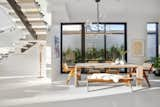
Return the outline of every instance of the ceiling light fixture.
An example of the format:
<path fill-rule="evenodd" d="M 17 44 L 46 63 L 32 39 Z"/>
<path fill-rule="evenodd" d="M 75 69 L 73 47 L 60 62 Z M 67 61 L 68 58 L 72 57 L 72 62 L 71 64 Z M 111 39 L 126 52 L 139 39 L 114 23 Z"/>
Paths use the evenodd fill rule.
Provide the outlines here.
<path fill-rule="evenodd" d="M 101 28 L 99 27 L 101 27 L 100 24 L 100 11 L 99 6 L 100 0 L 95 0 L 96 6 L 96 22 L 94 22 L 94 23 L 89 21 L 88 19 L 86 22 L 86 28 L 90 31 L 95 31 L 99 32 Z"/>
<path fill-rule="evenodd" d="M 100 29 L 99 30 L 100 25 L 99 27 L 100 21 L 100 17 L 99 4 L 100 0 L 95 0 L 95 1 L 97 4 L 97 28 L 98 32 Z"/>

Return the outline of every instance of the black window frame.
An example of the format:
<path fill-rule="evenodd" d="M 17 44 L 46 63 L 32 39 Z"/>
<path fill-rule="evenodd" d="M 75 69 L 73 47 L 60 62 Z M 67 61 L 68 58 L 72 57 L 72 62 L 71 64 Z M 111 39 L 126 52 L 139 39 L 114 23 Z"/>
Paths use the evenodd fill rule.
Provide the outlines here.
<path fill-rule="evenodd" d="M 61 44 L 60 47 L 61 51 L 60 64 L 61 66 L 60 67 L 61 73 L 66 73 L 64 72 L 63 71 L 63 67 L 62 69 L 63 63 L 62 59 L 63 55 L 62 56 L 63 48 L 63 25 L 80 25 L 82 26 L 81 35 L 81 47 L 82 57 L 82 61 L 80 62 L 86 62 L 85 57 L 85 34 L 86 32 L 85 29 L 86 31 L 85 27 L 85 23 L 81 22 L 76 22 L 74 23 L 61 23 L 60 30 L 61 32 L 60 37 L 61 35 L 60 39 L 61 37 L 60 44 Z M 101 22 L 98 24 L 103 24 L 108 25 L 106 24 L 111 25 L 124 25 L 124 50 L 127 51 L 127 23 L 125 22 Z M 104 42 L 105 56 L 105 61 L 106 59 L 106 43 L 107 45 L 106 40 L 106 36 L 104 33 Z M 128 61 L 127 56 L 127 54 L 125 54 L 125 58 L 126 62 Z"/>
<path fill-rule="evenodd" d="M 159 55 L 159 23 L 157 22 L 148 22 L 147 25 L 150 24 L 156 24 L 156 31 L 154 32 L 148 32 L 148 29 L 147 32 L 147 37 L 150 33 L 152 35 L 156 35 L 156 57 L 160 56 Z"/>

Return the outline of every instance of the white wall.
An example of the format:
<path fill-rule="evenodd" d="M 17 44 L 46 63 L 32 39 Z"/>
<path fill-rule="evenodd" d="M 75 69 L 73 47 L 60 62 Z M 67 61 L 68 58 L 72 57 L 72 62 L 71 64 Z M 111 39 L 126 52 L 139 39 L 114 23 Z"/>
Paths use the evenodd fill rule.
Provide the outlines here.
<path fill-rule="evenodd" d="M 127 35 L 128 57 L 128 61 L 129 63 L 133 63 L 142 64 L 144 61 L 145 53 L 144 56 L 133 56 L 132 51 L 132 41 L 136 39 L 140 39 L 144 41 L 144 52 L 146 52 L 146 44 L 146 38 L 147 32 L 146 30 L 147 22 L 156 22 L 160 21 L 160 5 L 159 7 L 160 1 L 158 0 L 102 0 L 101 4 L 100 5 L 101 21 L 104 22 L 126 22 L 127 24 Z M 90 0 L 60 0 L 62 1 L 52 0 L 53 1 L 48 0 L 48 11 L 52 13 L 52 29 L 56 31 L 58 29 L 54 29 L 55 24 L 59 26 L 61 22 L 86 22 L 87 20 L 92 21 L 96 21 L 96 6 L 94 1 Z M 53 35 L 54 32 L 52 31 L 51 35 Z M 60 66 L 56 65 L 54 65 L 58 67 Z M 58 71 L 54 71 L 52 72 L 56 72 Z M 62 7 L 64 8 L 59 8 Z"/>
<path fill-rule="evenodd" d="M 57 56 L 57 54 L 55 50 L 55 36 L 59 38 L 60 41 L 60 32 L 59 34 L 60 30 L 60 26 L 56 25 L 51 27 L 53 28 L 50 30 L 50 31 L 48 39 L 48 45 L 50 45 L 52 49 L 52 53 L 51 51 L 52 57 L 52 61 L 50 62 L 52 62 L 51 66 L 52 72 L 51 70 L 51 75 L 52 81 L 58 80 L 58 79 L 60 76 L 60 65 L 61 67 L 60 62 L 60 56 Z M 60 49 L 60 42 L 59 44 L 59 51 Z"/>
<path fill-rule="evenodd" d="M 10 56 L 6 59 L 1 62 L 3 63 L 0 63 L 0 76 L 31 76 L 29 75 L 37 76 L 38 78 L 39 74 L 39 52 L 37 47 L 35 45 L 34 47 L 30 49 L 23 54 L 14 54 Z"/>
<path fill-rule="evenodd" d="M 6 10 L 3 6 L 0 5 L 0 17 L 1 15 L 0 26 L 1 28 L 11 26 L 13 25 L 13 23 L 10 16 L 8 14 Z"/>

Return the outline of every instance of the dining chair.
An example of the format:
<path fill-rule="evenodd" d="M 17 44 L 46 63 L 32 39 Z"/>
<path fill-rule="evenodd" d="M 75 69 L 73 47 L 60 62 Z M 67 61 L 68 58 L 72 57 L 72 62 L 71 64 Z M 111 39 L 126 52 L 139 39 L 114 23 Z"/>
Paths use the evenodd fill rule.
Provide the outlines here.
<path fill-rule="evenodd" d="M 68 76 L 66 80 L 66 84 L 68 85 L 71 79 L 75 77 L 75 66 L 68 66 L 67 63 L 64 63 L 63 66 L 63 72 L 68 73 Z M 77 76 L 78 80 L 82 79 L 81 78 L 81 73 L 78 73 Z"/>
<path fill-rule="evenodd" d="M 146 81 L 148 85 L 149 88 L 151 86 L 149 80 L 149 73 L 150 75 L 153 71 L 153 64 L 151 63 L 144 63 L 143 66 L 143 72 L 144 74 L 143 75 L 146 80 Z"/>
<path fill-rule="evenodd" d="M 149 74 L 153 72 L 153 64 L 151 63 L 143 63 L 143 67 L 144 71 L 148 73 Z"/>

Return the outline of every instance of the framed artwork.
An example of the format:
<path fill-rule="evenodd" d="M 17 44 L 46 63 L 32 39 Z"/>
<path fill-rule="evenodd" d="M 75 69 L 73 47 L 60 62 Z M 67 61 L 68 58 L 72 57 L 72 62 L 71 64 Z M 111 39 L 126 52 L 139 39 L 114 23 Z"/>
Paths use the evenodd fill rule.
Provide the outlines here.
<path fill-rule="evenodd" d="M 55 49 L 55 54 L 57 58 L 60 57 L 60 41 L 59 37 L 55 36 L 54 39 L 54 41 L 55 45 L 54 43 L 55 47 L 54 46 Z"/>
<path fill-rule="evenodd" d="M 144 40 L 142 39 L 135 39 L 134 41 L 133 39 L 132 46 L 132 50 L 131 48 L 132 52 L 132 55 L 135 56 L 144 56 Z"/>

